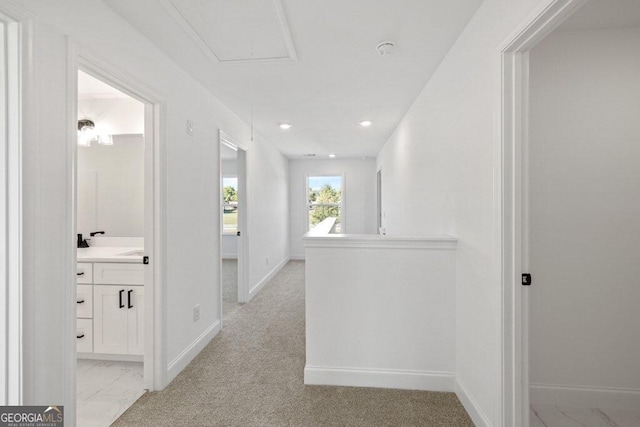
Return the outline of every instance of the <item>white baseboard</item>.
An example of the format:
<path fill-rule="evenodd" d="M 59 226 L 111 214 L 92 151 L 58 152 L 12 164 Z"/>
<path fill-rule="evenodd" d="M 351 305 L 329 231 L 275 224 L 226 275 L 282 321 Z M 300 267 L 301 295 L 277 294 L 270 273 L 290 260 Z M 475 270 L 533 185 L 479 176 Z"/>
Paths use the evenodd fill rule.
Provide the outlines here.
<path fill-rule="evenodd" d="M 261 280 L 250 290 L 249 295 L 249 301 L 278 273 L 287 263 L 289 260 L 289 258 L 285 258 L 277 265 Z"/>
<path fill-rule="evenodd" d="M 111 354 L 91 353 L 77 352 L 77 359 L 100 360 L 115 361 L 138 362 L 143 362 L 145 358 L 141 355 L 121 355 Z"/>
<path fill-rule="evenodd" d="M 220 320 L 216 320 L 213 324 L 208 327 L 202 334 L 187 347 L 175 358 L 168 364 L 167 371 L 167 385 L 204 349 L 204 347 L 209 343 L 211 339 L 215 337 L 221 328 Z"/>
<path fill-rule="evenodd" d="M 291 260 L 305 260 L 305 255 L 292 255 L 288 258 Z"/>
<path fill-rule="evenodd" d="M 222 259 L 224 260 L 228 259 L 237 260 L 237 254 L 224 254 L 224 252 L 221 256 Z"/>
<path fill-rule="evenodd" d="M 326 385 L 368 387 L 435 391 L 454 392 L 454 374 L 447 372 L 437 372 L 421 371 L 374 369 L 341 368 L 312 366 L 306 365 L 304 371 L 304 384 L 311 385 Z"/>
<path fill-rule="evenodd" d="M 530 384 L 530 403 L 535 404 L 550 404 L 564 406 L 591 407 L 624 410 L 636 410 L 640 405 L 640 389 L 625 388 L 593 387 L 547 384 Z"/>
<path fill-rule="evenodd" d="M 478 427 L 489 427 L 492 425 L 487 417 L 481 409 L 476 400 L 469 394 L 464 386 L 460 383 L 459 379 L 456 379 L 455 384 L 455 391 L 458 398 L 474 423 Z"/>

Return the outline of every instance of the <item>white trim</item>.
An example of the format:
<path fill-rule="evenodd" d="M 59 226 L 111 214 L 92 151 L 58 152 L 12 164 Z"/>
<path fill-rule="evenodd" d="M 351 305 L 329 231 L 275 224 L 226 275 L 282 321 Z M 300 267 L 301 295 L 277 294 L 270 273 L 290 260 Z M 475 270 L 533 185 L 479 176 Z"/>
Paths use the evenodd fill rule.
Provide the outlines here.
<path fill-rule="evenodd" d="M 305 256 L 306 255 L 291 255 L 290 257 L 289 255 L 289 260 L 295 261 L 293 260 L 300 261 L 304 261 L 306 259 Z"/>
<path fill-rule="evenodd" d="M 259 62 L 288 61 L 297 61 L 297 56 L 288 23 L 281 0 L 271 0 L 276 18 L 281 31 L 282 41 L 287 51 L 288 56 L 282 57 L 261 58 L 251 59 L 224 60 L 218 57 L 212 48 L 206 42 L 173 2 L 172 0 L 157 0 L 165 9 L 173 19 L 185 33 L 207 57 L 219 63 L 226 64 L 235 64 L 254 61 Z"/>
<path fill-rule="evenodd" d="M 455 391 L 458 398 L 476 426 L 479 427 L 489 427 L 492 425 L 488 418 L 472 395 L 468 393 L 463 384 L 456 377 L 455 386 Z"/>
<path fill-rule="evenodd" d="M 451 372 L 443 372 L 383 369 L 368 369 L 344 367 L 327 367 L 306 365 L 304 369 L 304 385 L 322 385 L 368 387 L 446 392 L 453 392 L 455 375 Z"/>
<path fill-rule="evenodd" d="M 218 333 L 221 329 L 221 324 L 220 320 L 217 320 L 212 324 L 198 337 L 177 356 L 168 364 L 167 375 L 167 382 L 169 383 L 193 360 Z"/>
<path fill-rule="evenodd" d="M 457 239 L 448 236 L 444 237 L 408 237 L 381 235 L 375 234 L 366 235 L 334 234 L 315 236 L 307 234 L 303 238 L 305 248 L 381 248 L 404 249 L 422 249 L 455 250 L 457 247 Z"/>
<path fill-rule="evenodd" d="M 549 404 L 561 406 L 565 406 L 612 409 L 630 411 L 636 411 L 640 405 L 640 389 L 634 388 L 621 388 L 599 387 L 578 386 L 551 384 L 530 384 L 530 399 L 532 404 Z"/>
<path fill-rule="evenodd" d="M 494 193 L 500 214 L 496 240 L 499 244 L 496 250 L 496 258 L 500 260 L 499 274 L 502 292 L 502 367 L 502 408 L 500 425 L 529 427 L 528 366 L 528 299 L 521 285 L 521 275 L 527 254 L 522 248 L 528 236 L 523 229 L 523 222 L 526 218 L 522 211 L 528 201 L 523 197 L 523 187 L 526 183 L 526 172 L 523 168 L 523 149 L 526 157 L 528 88 L 528 52 L 588 0 L 547 0 L 540 3 L 506 40 L 500 47 L 500 133 L 495 141 L 495 154 L 496 175 L 494 181 Z"/>
<path fill-rule="evenodd" d="M 277 273 L 286 265 L 290 258 L 285 258 L 277 265 L 261 280 L 251 289 L 249 293 L 249 297 L 247 302 L 251 300 Z"/>
<path fill-rule="evenodd" d="M 0 19 L 3 29 L 1 40 L 3 56 L 1 63 L 0 79 L 3 102 L 1 107 L 0 130 L 4 144 L 0 148 L 0 162 L 2 173 L 0 184 L 2 197 L 0 201 L 0 243 L 0 270 L 3 276 L 0 280 L 0 351 L 0 405 L 21 405 L 25 400 L 24 373 L 25 368 L 23 343 L 24 325 L 23 320 L 25 299 L 23 295 L 23 212 L 22 149 L 27 132 L 24 117 L 30 117 L 26 109 L 30 102 L 30 87 L 33 70 L 32 58 L 29 54 L 33 38 L 33 20 L 16 5 L 11 3 L 0 6 Z"/>
<path fill-rule="evenodd" d="M 111 354 L 99 353 L 89 353 L 77 352 L 77 359 L 98 360 L 118 361 L 135 362 L 144 362 L 144 356 L 140 355 Z"/>

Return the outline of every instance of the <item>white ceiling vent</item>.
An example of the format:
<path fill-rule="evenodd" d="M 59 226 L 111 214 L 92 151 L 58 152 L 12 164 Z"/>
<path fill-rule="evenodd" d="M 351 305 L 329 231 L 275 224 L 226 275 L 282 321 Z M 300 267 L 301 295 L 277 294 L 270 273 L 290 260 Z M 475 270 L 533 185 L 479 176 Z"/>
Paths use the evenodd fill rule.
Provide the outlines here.
<path fill-rule="evenodd" d="M 386 56 L 390 54 L 395 47 L 395 43 L 390 41 L 382 41 L 376 46 L 376 50 L 378 54 L 382 56 Z"/>

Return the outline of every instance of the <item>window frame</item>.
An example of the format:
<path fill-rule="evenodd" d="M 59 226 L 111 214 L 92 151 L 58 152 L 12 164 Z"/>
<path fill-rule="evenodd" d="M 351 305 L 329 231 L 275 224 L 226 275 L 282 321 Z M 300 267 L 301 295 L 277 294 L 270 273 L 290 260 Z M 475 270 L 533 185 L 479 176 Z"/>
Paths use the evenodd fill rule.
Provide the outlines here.
<path fill-rule="evenodd" d="M 340 213 L 339 219 L 340 229 L 340 234 L 346 234 L 346 228 L 345 214 L 346 210 L 346 181 L 344 173 L 324 173 L 320 174 L 305 174 L 304 196 L 305 206 L 304 213 L 305 215 L 304 220 L 306 224 L 304 228 L 307 232 L 311 230 L 311 225 L 309 219 L 309 213 L 310 207 L 317 206 L 335 206 L 339 207 Z M 331 177 L 340 177 L 341 182 L 340 189 L 340 203 L 332 203 L 312 204 L 309 200 L 309 178 L 329 178 Z"/>

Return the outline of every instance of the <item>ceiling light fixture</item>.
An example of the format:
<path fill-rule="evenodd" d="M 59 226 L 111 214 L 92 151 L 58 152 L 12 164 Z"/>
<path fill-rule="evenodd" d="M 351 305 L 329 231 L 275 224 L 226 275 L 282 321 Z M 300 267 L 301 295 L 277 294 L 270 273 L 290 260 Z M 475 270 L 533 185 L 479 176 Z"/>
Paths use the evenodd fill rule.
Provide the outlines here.
<path fill-rule="evenodd" d="M 283 123 L 279 124 L 279 127 L 284 130 L 290 129 L 292 126 L 292 124 L 290 123 Z"/>
<path fill-rule="evenodd" d="M 363 127 L 367 127 L 371 126 L 372 122 L 369 120 L 362 120 L 364 121 L 357 122 Z"/>
<path fill-rule="evenodd" d="M 336 156 L 336 154 L 332 153 L 330 154 L 329 155 L 330 158 L 335 158 Z"/>
<path fill-rule="evenodd" d="M 390 54 L 395 47 L 395 43 L 391 41 L 381 41 L 376 47 L 375 49 L 380 56 L 385 56 L 390 55 Z"/>
<path fill-rule="evenodd" d="M 78 121 L 77 127 L 78 131 L 78 145 L 85 147 L 90 147 L 91 143 L 95 142 L 101 145 L 113 145 L 113 141 L 112 136 L 103 133 L 99 133 L 96 127 L 94 122 L 90 119 L 82 119 Z"/>
<path fill-rule="evenodd" d="M 78 145 L 80 146 L 89 147 L 96 137 L 95 123 L 89 119 L 78 120 L 77 126 L 78 132 Z"/>

